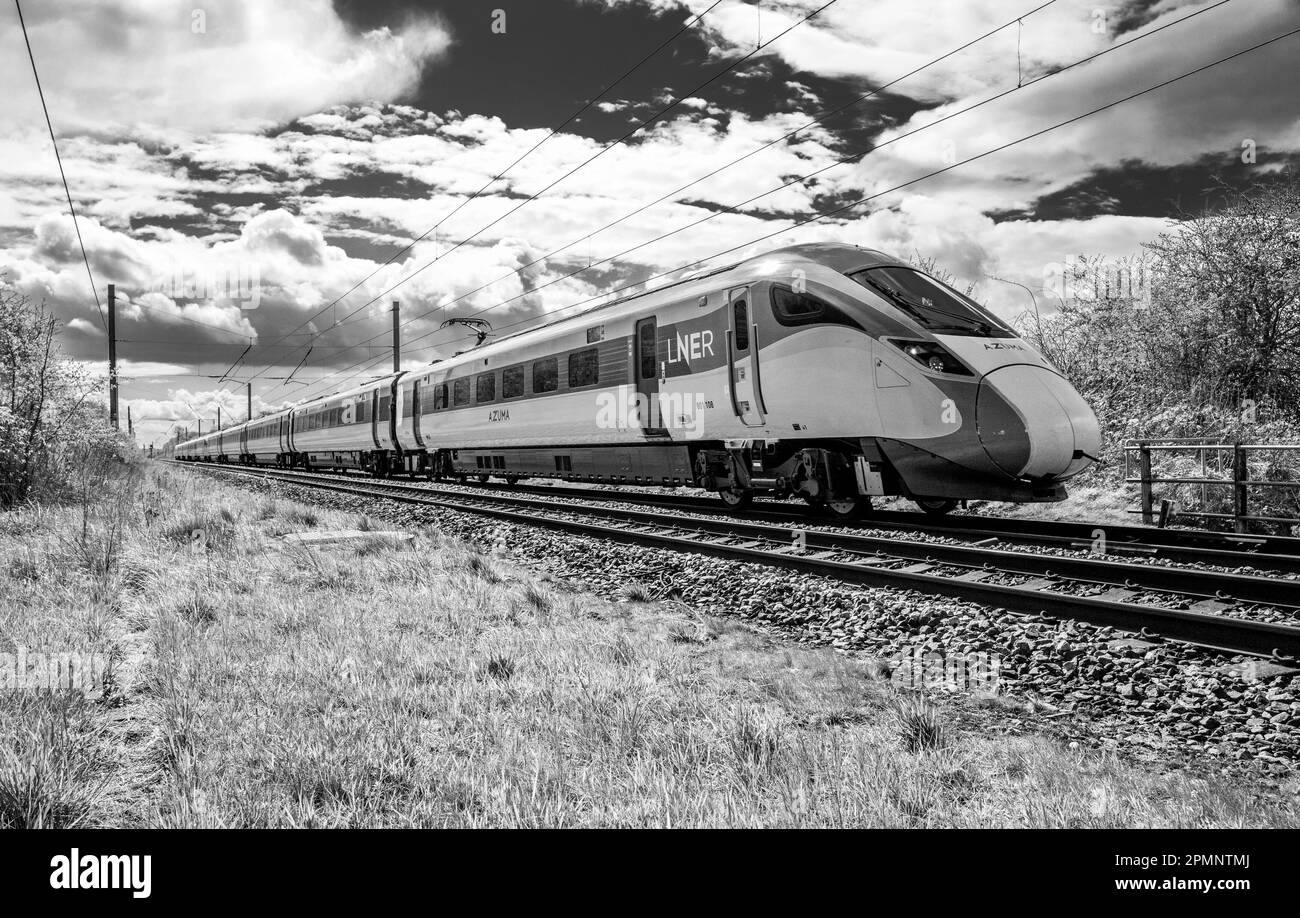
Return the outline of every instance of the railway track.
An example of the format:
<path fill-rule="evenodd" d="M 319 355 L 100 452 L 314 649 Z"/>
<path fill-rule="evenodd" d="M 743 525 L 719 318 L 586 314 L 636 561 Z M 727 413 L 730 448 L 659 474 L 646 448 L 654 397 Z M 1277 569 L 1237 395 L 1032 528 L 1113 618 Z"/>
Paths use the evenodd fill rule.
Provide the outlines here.
<path fill-rule="evenodd" d="M 1098 545 L 1098 529 L 1104 536 L 1105 555 L 1233 568 L 1246 567 L 1300 575 L 1300 537 L 1259 536 L 1119 525 L 1032 520 L 966 515 L 926 518 L 915 512 L 874 511 L 861 522 L 846 522 L 810 514 L 812 509 L 800 503 L 757 499 L 742 519 L 798 525 L 883 530 L 964 541 L 976 546 L 1016 545 L 1093 553 Z M 461 485 L 478 493 L 513 496 L 526 495 L 582 501 L 600 501 L 661 508 L 671 511 L 719 515 L 727 512 L 720 500 L 672 493 L 515 484 L 470 483 Z M 317 472 L 351 480 L 375 481 L 346 473 Z M 224 468 L 238 468 L 220 463 L 189 463 Z"/>
<path fill-rule="evenodd" d="M 1090 551 L 1097 543 L 1098 529 L 1104 536 L 1106 554 L 1229 567 L 1245 566 L 1300 575 L 1300 537 L 1262 536 L 1161 529 L 1150 527 L 1003 518 L 972 515 L 953 515 L 928 520 L 913 512 L 874 511 L 858 524 L 809 515 L 811 508 L 802 505 L 759 499 L 752 503 L 744 518 L 775 521 L 804 521 L 806 525 L 854 526 L 952 538 L 987 545 L 1000 543 Z M 685 511 L 716 514 L 726 512 L 719 500 L 682 495 L 542 486 L 475 484 L 469 486 L 489 492 L 524 493 L 580 500 L 596 499 Z"/>
<path fill-rule="evenodd" d="M 978 538 L 988 538 L 1037 544 L 1066 544 L 1084 547 L 1091 545 L 1099 528 L 1105 531 L 1109 551 L 1172 559 L 1177 552 L 1187 552 L 1189 560 L 1205 563 L 1214 556 L 1233 558 L 1247 557 L 1263 566 L 1279 563 L 1300 570 L 1300 537 L 1247 535 L 1138 526 L 993 517 L 960 514 L 918 520 L 917 512 L 873 511 L 862 521 L 870 527 Z M 719 500 L 678 494 L 547 486 L 479 483 L 467 485 L 485 490 L 544 495 L 589 500 L 599 495 L 600 499 L 717 513 L 726 510 Z M 810 508 L 800 503 L 755 499 L 746 517 L 809 519 Z M 842 521 L 814 517 L 818 522 L 845 525 Z"/>
<path fill-rule="evenodd" d="M 539 526 L 629 543 L 778 566 L 852 582 L 913 590 L 986 604 L 1022 614 L 1077 619 L 1153 638 L 1167 638 L 1214 650 L 1290 661 L 1300 657 L 1300 602 L 1300 582 L 1253 575 L 1139 564 L 1096 557 L 1069 557 L 1000 549 L 987 544 L 945 544 L 832 531 L 819 531 L 753 519 L 671 516 L 656 502 L 657 509 L 569 504 L 518 493 L 484 493 L 386 481 L 202 463 L 203 467 L 236 476 L 279 481 L 325 491 L 461 511 L 516 524 Z M 604 501 L 608 493 L 566 489 L 565 497 Z M 547 498 L 557 489 L 541 488 Z"/>

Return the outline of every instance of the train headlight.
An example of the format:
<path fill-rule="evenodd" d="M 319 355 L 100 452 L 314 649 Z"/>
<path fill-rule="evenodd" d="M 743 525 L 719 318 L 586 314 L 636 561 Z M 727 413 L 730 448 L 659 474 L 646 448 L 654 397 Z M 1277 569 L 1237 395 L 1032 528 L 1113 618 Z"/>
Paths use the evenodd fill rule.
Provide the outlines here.
<path fill-rule="evenodd" d="M 958 359 L 940 345 L 934 342 L 887 339 L 895 346 L 922 365 L 935 372 L 969 376 L 973 374 Z"/>

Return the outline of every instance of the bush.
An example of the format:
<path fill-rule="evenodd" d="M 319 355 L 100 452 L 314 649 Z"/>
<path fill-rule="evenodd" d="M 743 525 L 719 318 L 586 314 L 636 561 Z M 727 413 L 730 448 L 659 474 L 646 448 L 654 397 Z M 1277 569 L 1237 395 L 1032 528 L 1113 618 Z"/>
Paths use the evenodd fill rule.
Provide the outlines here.
<path fill-rule="evenodd" d="M 1221 201 L 1203 214 L 1183 219 L 1150 244 L 1144 257 L 1107 265 L 1097 258 L 1081 258 L 1065 280 L 1059 311 L 1038 321 L 1021 322 L 1025 334 L 1066 377 L 1096 410 L 1103 433 L 1102 475 L 1118 478 L 1123 470 L 1123 443 L 1130 438 L 1200 437 L 1208 440 L 1262 442 L 1295 439 L 1300 429 L 1300 187 L 1291 175 L 1239 191 L 1224 187 Z"/>
<path fill-rule="evenodd" d="M 125 438 L 107 424 L 102 403 L 96 398 L 97 387 L 87 375 L 61 354 L 57 344 L 58 323 L 44 307 L 6 284 L 0 283 L 0 510 L 31 500 L 57 500 L 79 495 L 84 497 L 98 490 L 106 479 L 121 476 L 134 453 Z"/>

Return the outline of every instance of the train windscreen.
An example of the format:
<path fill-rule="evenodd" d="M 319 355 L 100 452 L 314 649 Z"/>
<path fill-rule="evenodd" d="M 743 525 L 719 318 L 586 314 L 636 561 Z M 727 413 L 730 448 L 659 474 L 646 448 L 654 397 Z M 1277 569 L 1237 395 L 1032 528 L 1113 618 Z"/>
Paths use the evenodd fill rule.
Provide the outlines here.
<path fill-rule="evenodd" d="M 1001 338 L 1015 337 L 1015 333 L 977 303 L 934 278 L 919 271 L 900 266 L 868 268 L 847 275 L 863 286 L 879 294 L 917 321 L 920 325 L 933 333 Z"/>

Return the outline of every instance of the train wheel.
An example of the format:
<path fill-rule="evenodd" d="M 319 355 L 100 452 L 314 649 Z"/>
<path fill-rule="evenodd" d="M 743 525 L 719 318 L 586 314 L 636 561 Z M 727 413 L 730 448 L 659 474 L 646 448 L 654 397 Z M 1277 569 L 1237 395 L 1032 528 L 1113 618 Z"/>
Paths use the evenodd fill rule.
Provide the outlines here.
<path fill-rule="evenodd" d="M 928 498 L 917 498 L 912 501 L 928 515 L 937 516 L 942 516 L 948 513 L 956 507 L 958 502 L 954 499 Z"/>
<path fill-rule="evenodd" d="M 754 493 L 750 490 L 719 489 L 719 496 L 729 512 L 734 513 L 742 512 L 751 505 Z"/>
<path fill-rule="evenodd" d="M 828 501 L 824 506 L 828 515 L 834 519 L 846 521 L 856 519 L 870 511 L 871 507 L 870 498 L 858 496 L 849 498 Z"/>
<path fill-rule="evenodd" d="M 490 480 L 490 476 L 485 474 L 481 474 L 476 476 L 479 483 L 483 484 L 487 484 Z"/>
<path fill-rule="evenodd" d="M 507 476 L 505 479 L 505 483 L 509 486 L 513 486 L 517 484 L 519 480 L 519 476 Z"/>

